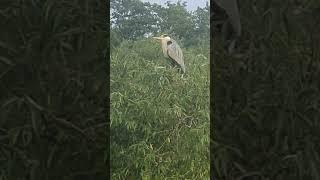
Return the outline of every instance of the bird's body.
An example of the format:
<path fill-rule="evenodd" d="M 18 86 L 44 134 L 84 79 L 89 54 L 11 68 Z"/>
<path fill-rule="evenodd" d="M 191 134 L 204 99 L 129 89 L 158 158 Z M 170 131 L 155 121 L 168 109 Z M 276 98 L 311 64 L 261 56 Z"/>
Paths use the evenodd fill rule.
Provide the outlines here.
<path fill-rule="evenodd" d="M 173 66 L 177 66 L 181 68 L 182 72 L 185 73 L 185 67 L 183 55 L 182 51 L 180 47 L 176 42 L 176 41 L 170 38 L 170 37 L 166 35 L 162 35 L 159 37 L 154 37 L 154 39 L 156 39 L 160 40 L 163 54 L 164 54 L 164 56 L 170 59 Z"/>

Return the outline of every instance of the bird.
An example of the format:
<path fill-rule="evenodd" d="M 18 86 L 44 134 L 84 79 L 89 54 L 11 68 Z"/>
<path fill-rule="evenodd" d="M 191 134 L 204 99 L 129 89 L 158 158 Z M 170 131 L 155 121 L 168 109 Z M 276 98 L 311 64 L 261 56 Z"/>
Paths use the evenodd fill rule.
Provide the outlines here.
<path fill-rule="evenodd" d="M 159 37 L 153 37 L 153 39 L 160 40 L 162 51 L 165 57 L 170 59 L 172 67 L 173 66 L 178 66 L 182 71 L 179 72 L 185 73 L 186 69 L 184 62 L 184 59 L 182 51 L 180 47 L 175 40 L 174 40 L 166 34 L 163 34 Z"/>

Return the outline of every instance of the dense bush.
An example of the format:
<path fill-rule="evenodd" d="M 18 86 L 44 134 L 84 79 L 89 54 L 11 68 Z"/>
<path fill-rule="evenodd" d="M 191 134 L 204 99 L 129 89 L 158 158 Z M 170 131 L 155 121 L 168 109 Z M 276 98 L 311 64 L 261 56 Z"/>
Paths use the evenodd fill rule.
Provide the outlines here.
<path fill-rule="evenodd" d="M 130 177 L 135 179 L 139 177 L 153 179 L 165 178 L 184 179 L 208 179 L 209 175 L 209 70 L 208 49 L 202 54 L 191 49 L 183 49 L 187 68 L 187 72 L 182 78 L 175 68 L 171 68 L 169 64 L 162 54 L 159 43 L 148 39 L 137 41 L 126 41 L 111 52 L 111 170 L 113 179 L 126 179 Z"/>

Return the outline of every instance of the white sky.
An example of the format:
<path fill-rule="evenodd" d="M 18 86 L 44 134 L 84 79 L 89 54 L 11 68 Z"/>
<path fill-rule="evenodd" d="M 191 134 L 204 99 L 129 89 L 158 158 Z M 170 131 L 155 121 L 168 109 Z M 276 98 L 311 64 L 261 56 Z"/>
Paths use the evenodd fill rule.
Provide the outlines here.
<path fill-rule="evenodd" d="M 193 11 L 197 9 L 197 7 L 205 7 L 207 1 L 209 4 L 209 0 L 181 0 L 181 2 L 187 2 L 187 7 L 186 7 L 188 11 Z M 144 2 L 156 3 L 161 5 L 165 5 L 166 2 L 169 1 L 173 3 L 175 3 L 179 1 L 177 0 L 140 0 Z"/>

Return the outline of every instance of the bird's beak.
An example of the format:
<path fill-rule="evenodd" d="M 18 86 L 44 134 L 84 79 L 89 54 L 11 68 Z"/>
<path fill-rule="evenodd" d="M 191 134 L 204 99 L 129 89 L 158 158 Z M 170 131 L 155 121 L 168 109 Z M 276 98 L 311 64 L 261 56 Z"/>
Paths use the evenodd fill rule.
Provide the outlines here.
<path fill-rule="evenodd" d="M 159 37 L 153 37 L 153 39 L 155 39 L 160 40 L 164 38 Z"/>

